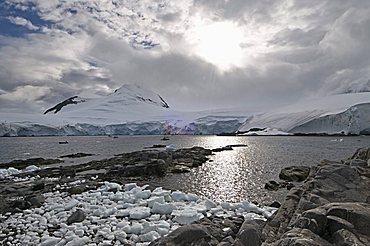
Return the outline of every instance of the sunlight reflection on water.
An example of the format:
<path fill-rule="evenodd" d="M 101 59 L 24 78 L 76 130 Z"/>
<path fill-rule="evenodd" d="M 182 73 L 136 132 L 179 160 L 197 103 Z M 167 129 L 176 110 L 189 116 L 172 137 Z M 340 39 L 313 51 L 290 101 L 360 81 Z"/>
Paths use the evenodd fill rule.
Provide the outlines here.
<path fill-rule="evenodd" d="M 333 137 L 232 137 L 210 136 L 170 136 L 170 140 L 165 142 L 160 140 L 163 136 L 119 136 L 119 138 L 97 137 L 44 137 L 16 138 L 0 138 L 0 162 L 5 162 L 15 159 L 38 157 L 55 158 L 62 155 L 80 152 L 97 154 L 95 156 L 71 160 L 76 163 L 89 161 L 91 159 L 98 159 L 107 158 L 119 153 L 135 151 L 154 144 L 173 144 L 180 148 L 199 146 L 207 148 L 216 148 L 236 144 L 246 144 L 248 147 L 237 147 L 230 151 L 217 152 L 209 158 L 213 161 L 208 162 L 200 167 L 192 169 L 190 173 L 180 174 L 170 174 L 163 178 L 151 181 L 151 185 L 162 186 L 167 189 L 176 189 L 195 193 L 203 197 L 219 201 L 239 201 L 247 199 L 259 202 L 276 200 L 282 197 L 282 192 L 269 192 L 264 189 L 265 182 L 272 180 L 277 180 L 281 168 L 293 165 L 314 165 L 323 159 L 338 160 L 346 158 L 353 154 L 356 148 L 370 146 L 370 137 L 345 137 L 343 142 L 333 141 Z M 57 141 L 68 141 L 70 144 L 59 145 Z"/>

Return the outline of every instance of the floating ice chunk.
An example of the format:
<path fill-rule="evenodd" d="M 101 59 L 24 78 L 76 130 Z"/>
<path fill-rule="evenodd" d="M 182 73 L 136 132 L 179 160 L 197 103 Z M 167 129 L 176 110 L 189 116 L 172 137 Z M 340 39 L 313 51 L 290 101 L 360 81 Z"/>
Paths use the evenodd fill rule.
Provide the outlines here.
<path fill-rule="evenodd" d="M 147 200 L 148 206 L 148 207 L 152 208 L 155 202 L 162 204 L 166 203 L 165 202 L 164 197 L 162 196 L 158 196 L 160 197 L 151 197 Z"/>
<path fill-rule="evenodd" d="M 174 209 L 176 208 L 173 204 L 169 203 L 163 203 L 154 202 L 153 206 L 151 210 L 152 213 L 163 214 L 171 214 Z"/>
<path fill-rule="evenodd" d="M 188 208 L 187 209 L 181 210 L 174 210 L 172 213 L 173 216 L 175 216 L 173 220 L 178 223 L 183 225 L 186 224 L 191 224 L 191 223 L 196 221 L 199 220 L 204 217 L 202 214 L 200 214 L 195 210 Z"/>
<path fill-rule="evenodd" d="M 136 183 L 129 183 L 124 185 L 124 189 L 125 191 L 129 191 L 133 189 L 133 188 L 137 188 L 138 187 Z"/>
<path fill-rule="evenodd" d="M 69 210 L 78 205 L 79 201 L 75 199 L 72 199 L 71 201 L 66 204 L 64 208 L 65 210 Z"/>
<path fill-rule="evenodd" d="M 48 236 L 41 238 L 41 241 L 40 246 L 54 246 L 61 241 L 61 238 L 51 237 Z"/>
<path fill-rule="evenodd" d="M 129 215 L 130 219 L 142 219 L 146 218 L 150 216 L 150 208 L 146 207 L 132 207 L 134 208 L 130 208 Z"/>
<path fill-rule="evenodd" d="M 161 237 L 159 233 L 155 231 L 151 231 L 145 234 L 143 234 L 139 236 L 139 240 L 143 242 L 151 242 Z"/>

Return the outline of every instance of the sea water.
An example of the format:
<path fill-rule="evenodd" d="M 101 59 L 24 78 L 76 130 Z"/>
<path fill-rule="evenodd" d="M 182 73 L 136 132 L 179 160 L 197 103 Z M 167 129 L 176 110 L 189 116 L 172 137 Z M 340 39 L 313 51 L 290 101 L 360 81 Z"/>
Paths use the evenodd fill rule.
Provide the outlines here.
<path fill-rule="evenodd" d="M 198 146 L 209 148 L 215 148 L 235 144 L 245 144 L 247 147 L 237 147 L 230 151 L 219 152 L 209 157 L 212 161 L 200 167 L 192 169 L 190 173 L 180 174 L 170 174 L 163 178 L 154 179 L 148 182 L 154 186 L 162 186 L 167 189 L 191 192 L 203 197 L 218 201 L 226 201 L 235 202 L 247 199 L 251 201 L 264 202 L 281 199 L 286 191 L 272 192 L 264 190 L 264 184 L 270 180 L 278 180 L 278 174 L 282 168 L 293 165 L 317 165 L 322 159 L 337 160 L 346 159 L 354 153 L 357 148 L 370 146 L 370 137 L 284 137 L 280 136 L 260 137 L 235 137 L 213 136 L 181 136 L 169 136 L 170 140 L 166 141 L 161 140 L 162 136 L 120 136 L 116 138 L 104 136 L 74 136 L 52 137 L 28 137 L 0 138 L 0 162 L 4 163 L 16 159 L 25 159 L 34 157 L 55 158 L 63 155 L 81 152 L 94 154 L 94 156 L 72 159 L 65 159 L 64 165 L 73 165 L 96 159 L 108 158 L 121 153 L 142 150 L 155 144 L 170 145 L 179 148 Z M 65 141 L 69 144 L 58 144 Z"/>

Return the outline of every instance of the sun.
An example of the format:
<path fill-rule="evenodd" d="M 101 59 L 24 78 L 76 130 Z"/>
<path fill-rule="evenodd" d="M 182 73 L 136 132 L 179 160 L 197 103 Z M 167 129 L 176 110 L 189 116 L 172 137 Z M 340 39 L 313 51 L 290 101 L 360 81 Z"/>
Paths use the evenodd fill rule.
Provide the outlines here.
<path fill-rule="evenodd" d="M 194 27 L 190 33 L 189 38 L 194 48 L 195 55 L 216 66 L 223 71 L 228 70 L 233 67 L 237 67 L 243 65 L 243 50 L 240 44 L 243 42 L 244 36 L 242 30 L 232 22 L 223 21 Z"/>

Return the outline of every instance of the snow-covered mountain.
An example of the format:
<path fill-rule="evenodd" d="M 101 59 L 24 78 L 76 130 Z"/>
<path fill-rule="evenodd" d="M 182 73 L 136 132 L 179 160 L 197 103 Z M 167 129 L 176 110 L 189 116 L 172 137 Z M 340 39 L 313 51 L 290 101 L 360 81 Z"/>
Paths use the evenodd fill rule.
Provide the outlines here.
<path fill-rule="evenodd" d="M 126 84 L 121 87 L 108 96 L 97 98 L 82 98 L 78 96 L 73 97 L 66 100 L 49 109 L 45 113 L 47 117 L 60 118 L 66 121 L 76 123 L 109 124 L 133 121 L 144 121 L 165 115 L 171 111 L 169 106 L 165 100 L 160 95 L 155 93 L 152 91 L 135 84 Z M 52 112 L 56 113 L 58 115 L 52 115 Z"/>
<path fill-rule="evenodd" d="M 111 94 L 100 98 L 82 98 L 78 96 L 71 97 L 38 115 L 32 114 L 22 114 L 0 113 L 0 136 L 81 135 L 96 135 L 119 134 L 123 135 L 156 134 L 214 134 L 238 132 L 242 135 L 290 135 L 286 133 L 303 133 L 310 134 L 314 133 L 343 134 L 370 134 L 370 92 L 344 94 L 328 96 L 320 99 L 303 101 L 296 104 L 264 112 L 255 112 L 244 109 L 234 109 L 191 112 L 182 112 L 171 108 L 164 98 L 158 94 L 137 85 L 124 85 Z"/>
<path fill-rule="evenodd" d="M 370 92 L 364 92 L 362 93 L 339 94 L 318 99 L 305 101 L 269 112 L 255 115 L 247 120 L 239 129 L 240 132 L 246 132 L 254 128 L 258 128 L 263 129 L 267 128 L 272 129 L 277 129 L 284 132 L 297 133 L 304 133 L 308 134 L 313 133 L 344 134 L 366 134 L 370 132 Z"/>
<path fill-rule="evenodd" d="M 7 120 L 0 123 L 0 136 L 61 135 L 95 135 L 118 134 L 126 135 L 149 134 L 217 134 L 225 132 L 235 132 L 242 124 L 246 119 L 246 115 L 250 114 L 243 111 L 236 111 L 232 112 L 228 111 L 220 110 L 197 112 L 182 112 L 172 109 L 162 96 L 152 91 L 134 84 L 124 85 L 116 90 L 110 95 L 98 98 L 84 98 L 77 96 L 71 97 L 49 109 L 45 111 L 43 115 L 24 115 L 5 113 L 0 114 L 0 118 Z"/>

